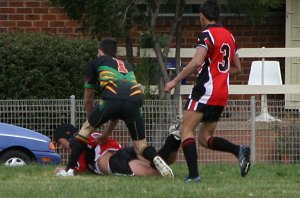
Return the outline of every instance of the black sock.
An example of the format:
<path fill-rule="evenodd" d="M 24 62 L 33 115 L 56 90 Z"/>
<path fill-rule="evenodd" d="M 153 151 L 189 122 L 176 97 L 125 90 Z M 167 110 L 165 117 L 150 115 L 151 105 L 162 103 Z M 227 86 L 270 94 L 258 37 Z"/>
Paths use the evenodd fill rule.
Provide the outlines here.
<path fill-rule="evenodd" d="M 69 158 L 68 163 L 66 167 L 66 170 L 70 169 L 74 169 L 77 165 L 78 159 L 79 161 L 80 156 L 82 153 L 86 148 L 86 143 L 81 141 L 80 140 L 79 142 L 77 138 L 75 142 L 72 146 L 72 150 Z"/>
<path fill-rule="evenodd" d="M 225 139 L 220 137 L 210 137 L 207 142 L 208 148 L 214 150 L 220 151 L 227 152 L 231 153 L 237 157 L 238 157 L 240 146 L 232 143 Z"/>
<path fill-rule="evenodd" d="M 156 157 L 158 155 L 157 152 L 153 146 L 148 146 L 144 148 L 142 152 L 142 156 L 151 162 L 153 162 L 154 157 Z"/>
<path fill-rule="evenodd" d="M 194 138 L 188 138 L 182 142 L 182 147 L 183 151 L 187 164 L 189 172 L 189 177 L 191 178 L 195 178 L 199 176 L 198 170 L 197 155 L 196 143 Z"/>
<path fill-rule="evenodd" d="M 160 155 L 163 159 L 163 160 L 167 161 L 167 160 L 172 152 L 178 151 L 181 143 L 181 140 L 177 140 L 174 136 L 175 135 L 169 135 L 166 140 L 162 148 L 158 151 L 158 155 Z"/>

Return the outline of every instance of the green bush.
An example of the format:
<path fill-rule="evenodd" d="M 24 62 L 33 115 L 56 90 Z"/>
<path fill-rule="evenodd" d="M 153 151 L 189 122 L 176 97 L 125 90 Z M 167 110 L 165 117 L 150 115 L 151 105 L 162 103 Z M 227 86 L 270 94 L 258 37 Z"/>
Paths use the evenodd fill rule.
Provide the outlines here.
<path fill-rule="evenodd" d="M 0 34 L 0 77 L 1 81 L 0 86 L 0 99 L 44 99 L 42 98 L 53 99 L 67 98 L 71 95 L 74 95 L 78 98 L 82 98 L 83 94 L 84 72 L 85 67 L 88 61 L 92 60 L 96 55 L 96 41 L 62 37 L 46 34 L 12 32 Z"/>

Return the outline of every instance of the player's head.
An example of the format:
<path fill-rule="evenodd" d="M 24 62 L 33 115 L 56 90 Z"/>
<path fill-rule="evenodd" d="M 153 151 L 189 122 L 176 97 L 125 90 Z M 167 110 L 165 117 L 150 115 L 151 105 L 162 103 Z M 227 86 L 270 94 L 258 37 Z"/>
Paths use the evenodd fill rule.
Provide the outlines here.
<path fill-rule="evenodd" d="M 71 124 L 65 123 L 63 124 L 62 124 L 55 129 L 53 133 L 53 137 L 54 141 L 58 143 L 63 147 L 67 149 L 70 149 L 71 145 L 74 141 L 74 134 L 78 132 L 78 128 L 77 128 Z"/>
<path fill-rule="evenodd" d="M 200 8 L 200 19 L 202 14 L 207 20 L 211 21 L 215 21 L 215 22 L 219 21 L 220 15 L 220 10 L 218 2 L 215 0 L 208 0 L 204 2 Z"/>
<path fill-rule="evenodd" d="M 98 49 L 102 51 L 104 54 L 109 55 L 113 57 L 116 57 L 117 49 L 117 43 L 116 39 L 108 37 L 104 38 L 100 41 L 100 42 L 98 46 Z"/>

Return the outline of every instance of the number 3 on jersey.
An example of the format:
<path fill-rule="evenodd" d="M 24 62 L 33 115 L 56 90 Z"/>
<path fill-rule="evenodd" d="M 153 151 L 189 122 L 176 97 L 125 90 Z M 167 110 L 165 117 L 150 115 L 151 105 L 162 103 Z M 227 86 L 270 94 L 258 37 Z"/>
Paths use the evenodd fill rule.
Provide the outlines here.
<path fill-rule="evenodd" d="M 118 66 L 118 71 L 121 73 L 128 73 L 128 70 L 127 70 L 123 61 L 116 59 L 114 60 L 117 62 Z"/>
<path fill-rule="evenodd" d="M 218 62 L 218 68 L 220 72 L 224 73 L 228 71 L 230 64 L 230 48 L 229 44 L 225 43 L 224 42 L 221 48 L 220 47 L 220 52 L 223 56 L 223 58 L 222 62 Z"/>

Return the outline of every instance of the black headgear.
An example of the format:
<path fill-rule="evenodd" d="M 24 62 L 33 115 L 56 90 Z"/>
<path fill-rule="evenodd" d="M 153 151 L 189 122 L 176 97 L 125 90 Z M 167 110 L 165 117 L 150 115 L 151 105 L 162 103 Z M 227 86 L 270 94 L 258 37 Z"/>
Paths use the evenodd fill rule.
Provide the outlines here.
<path fill-rule="evenodd" d="M 62 124 L 55 129 L 53 133 L 53 137 L 54 141 L 58 141 L 58 139 L 63 138 L 64 138 L 70 141 L 73 139 L 74 134 L 78 132 L 78 128 L 77 128 L 71 124 L 65 123 L 63 124 Z"/>

